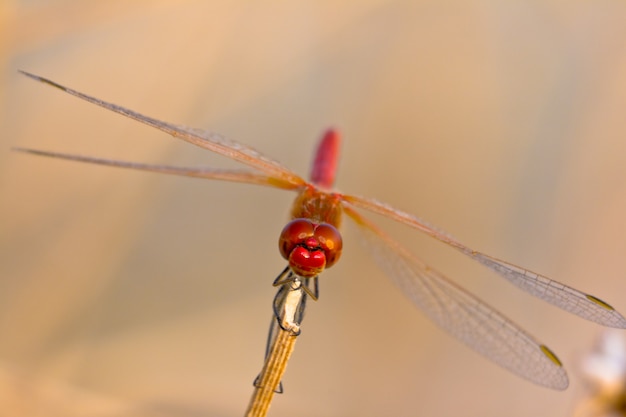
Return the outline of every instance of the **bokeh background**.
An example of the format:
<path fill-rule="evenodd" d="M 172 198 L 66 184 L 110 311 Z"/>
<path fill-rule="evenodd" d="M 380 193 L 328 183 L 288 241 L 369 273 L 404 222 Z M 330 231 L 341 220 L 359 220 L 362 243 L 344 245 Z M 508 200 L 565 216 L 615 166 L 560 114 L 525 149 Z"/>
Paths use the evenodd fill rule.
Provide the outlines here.
<path fill-rule="evenodd" d="M 82 91 L 168 121 L 214 130 L 259 149 L 306 176 L 316 139 L 327 126 L 339 127 L 345 139 L 337 188 L 377 198 L 436 223 L 471 246 L 588 291 L 626 312 L 626 223 L 626 3 L 620 0 L 392 1 L 305 2 L 161 1 L 5 1 L 0 4 L 1 113 L 0 182 L 0 416 L 242 416 L 262 363 L 273 292 L 271 282 L 284 266 L 275 245 L 293 196 L 283 191 L 78 164 L 13 153 L 9 147 L 20 146 L 135 161 L 184 165 L 234 166 L 228 161 L 18 75 L 17 69 L 28 70 Z M 532 385 L 490 363 L 435 328 L 381 275 L 359 245 L 357 231 L 346 223 L 343 260 L 321 277 L 321 300 L 311 304 L 285 379 L 285 394 L 274 399 L 271 416 L 454 416 L 571 416 L 587 389 L 578 364 L 602 329 L 524 295 L 481 266 L 409 229 L 381 220 L 384 226 L 418 255 L 502 311 L 556 351 L 570 372 L 571 387 L 562 393 Z"/>

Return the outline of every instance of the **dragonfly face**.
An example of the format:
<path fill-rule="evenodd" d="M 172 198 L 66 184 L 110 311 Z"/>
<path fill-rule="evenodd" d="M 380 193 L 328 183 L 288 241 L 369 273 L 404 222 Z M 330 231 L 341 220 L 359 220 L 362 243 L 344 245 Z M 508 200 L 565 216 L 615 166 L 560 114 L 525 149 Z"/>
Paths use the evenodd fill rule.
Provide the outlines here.
<path fill-rule="evenodd" d="M 281 233 L 279 241 L 279 248 L 283 257 L 289 261 L 289 265 L 296 274 L 305 278 L 311 278 L 317 276 L 326 268 L 330 267 L 339 259 L 342 248 L 342 238 L 338 230 L 333 226 L 327 223 L 316 224 L 308 219 L 301 218 L 293 220 L 286 225 Z"/>

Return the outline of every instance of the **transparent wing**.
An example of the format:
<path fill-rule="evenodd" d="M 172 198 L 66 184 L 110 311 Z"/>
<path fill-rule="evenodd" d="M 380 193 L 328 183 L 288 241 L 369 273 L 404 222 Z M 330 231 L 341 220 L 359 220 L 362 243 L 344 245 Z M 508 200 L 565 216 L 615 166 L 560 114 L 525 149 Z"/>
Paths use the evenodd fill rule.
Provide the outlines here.
<path fill-rule="evenodd" d="M 585 293 L 546 277 L 512 264 L 492 257 L 480 252 L 467 253 L 474 259 L 500 274 L 512 283 L 530 294 L 572 313 L 591 321 L 610 327 L 619 328 L 626 328 L 626 319 L 609 304 L 592 295 Z"/>
<path fill-rule="evenodd" d="M 16 151 L 38 155 L 94 164 L 126 168 L 144 171 L 207 179 L 229 181 L 268 186 L 285 189 L 293 189 L 297 187 L 290 183 L 271 177 L 266 174 L 243 170 L 214 169 L 201 167 L 197 168 L 178 167 L 165 165 L 156 165 L 92 157 L 22 148 L 12 148 Z"/>
<path fill-rule="evenodd" d="M 376 263 L 413 302 L 425 314 L 436 324 L 444 330 L 493 362 L 534 383 L 554 389 L 563 390 L 568 386 L 568 377 L 559 360 L 546 346 L 540 343 L 510 320 L 474 296 L 452 282 L 414 257 L 370 222 L 350 208 L 346 206 L 346 214 L 356 221 L 364 235 L 364 243 Z"/>
<path fill-rule="evenodd" d="M 626 328 L 626 319 L 609 304 L 592 295 L 584 293 L 549 278 L 474 250 L 466 246 L 450 235 L 440 230 L 417 217 L 375 200 L 356 196 L 344 195 L 343 200 L 353 205 L 385 216 L 419 230 L 456 249 L 498 273 L 512 283 L 530 294 L 583 318 L 606 326 L 618 328 Z"/>
<path fill-rule="evenodd" d="M 198 129 L 172 124 L 149 117 L 120 106 L 110 103 L 66 87 L 47 79 L 24 71 L 19 71 L 24 75 L 59 89 L 67 93 L 109 110 L 158 129 L 180 139 L 200 147 L 253 167 L 278 180 L 297 186 L 307 184 L 305 180 L 278 162 L 243 144 L 228 139 L 218 134 Z"/>

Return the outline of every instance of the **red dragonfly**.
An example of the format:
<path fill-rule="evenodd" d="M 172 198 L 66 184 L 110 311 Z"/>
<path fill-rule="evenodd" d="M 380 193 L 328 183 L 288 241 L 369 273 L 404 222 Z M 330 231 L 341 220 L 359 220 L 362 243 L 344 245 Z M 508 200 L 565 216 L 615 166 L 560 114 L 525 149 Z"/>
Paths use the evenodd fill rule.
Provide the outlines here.
<path fill-rule="evenodd" d="M 600 299 L 528 270 L 472 249 L 436 227 L 415 216 L 373 199 L 346 194 L 333 190 L 340 138 L 336 131 L 330 130 L 323 135 L 315 159 L 310 182 L 279 163 L 247 146 L 214 133 L 164 122 L 68 88 L 47 79 L 22 71 L 24 75 L 62 90 L 77 97 L 165 132 L 172 136 L 239 162 L 253 169 L 243 170 L 226 170 L 206 168 L 188 168 L 127 162 L 28 149 L 16 149 L 28 153 L 77 161 L 192 177 L 247 183 L 278 188 L 298 193 L 292 209 L 292 219 L 284 229 L 279 240 L 280 252 L 290 265 L 282 274 L 296 277 L 296 281 L 314 278 L 316 283 L 319 274 L 336 263 L 341 254 L 342 242 L 338 229 L 343 214 L 355 222 L 363 234 L 363 242 L 376 263 L 420 310 L 441 328 L 493 362 L 534 383 L 555 389 L 565 389 L 568 385 L 568 378 L 561 362 L 551 350 L 502 314 L 421 261 L 356 210 L 360 209 L 385 216 L 422 232 L 477 261 L 528 293 L 583 318 L 609 327 L 626 328 L 626 319 L 610 305 Z M 300 311 L 290 313 L 292 318 L 301 315 Z"/>

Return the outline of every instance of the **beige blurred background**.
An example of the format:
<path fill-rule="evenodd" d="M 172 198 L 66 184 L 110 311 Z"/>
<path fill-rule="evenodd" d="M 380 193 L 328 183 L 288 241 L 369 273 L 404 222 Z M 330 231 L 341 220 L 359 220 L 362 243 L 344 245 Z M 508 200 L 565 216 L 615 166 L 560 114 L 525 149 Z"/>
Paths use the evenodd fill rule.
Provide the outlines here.
<path fill-rule="evenodd" d="M 626 174 L 626 3 L 620 0 L 392 1 L 313 2 L 91 1 L 5 1 L 0 5 L 2 58 L 0 186 L 0 416 L 242 416 L 262 361 L 274 290 L 270 283 L 285 265 L 275 246 L 293 196 L 286 192 L 237 184 L 202 181 L 52 160 L 10 152 L 11 145 L 136 161 L 185 165 L 234 166 L 230 162 L 20 76 L 16 69 L 27 70 L 96 96 L 167 121 L 211 129 L 253 146 L 306 176 L 316 139 L 329 124 L 344 134 L 338 189 L 374 197 L 430 220 L 476 248 L 588 291 L 626 312 L 625 250 Z M 271 416 L 529 416 L 570 416 L 586 390 L 578 364 L 602 329 L 525 295 L 478 265 L 412 231 L 381 221 L 390 231 L 425 260 L 502 311 L 556 351 L 570 372 L 570 390 L 557 393 L 531 384 L 486 361 L 434 327 L 376 269 L 359 245 L 356 230 L 346 224 L 343 260 L 321 277 L 321 299 L 309 306 L 303 330 L 285 378 L 285 394 L 275 398 Z"/>

